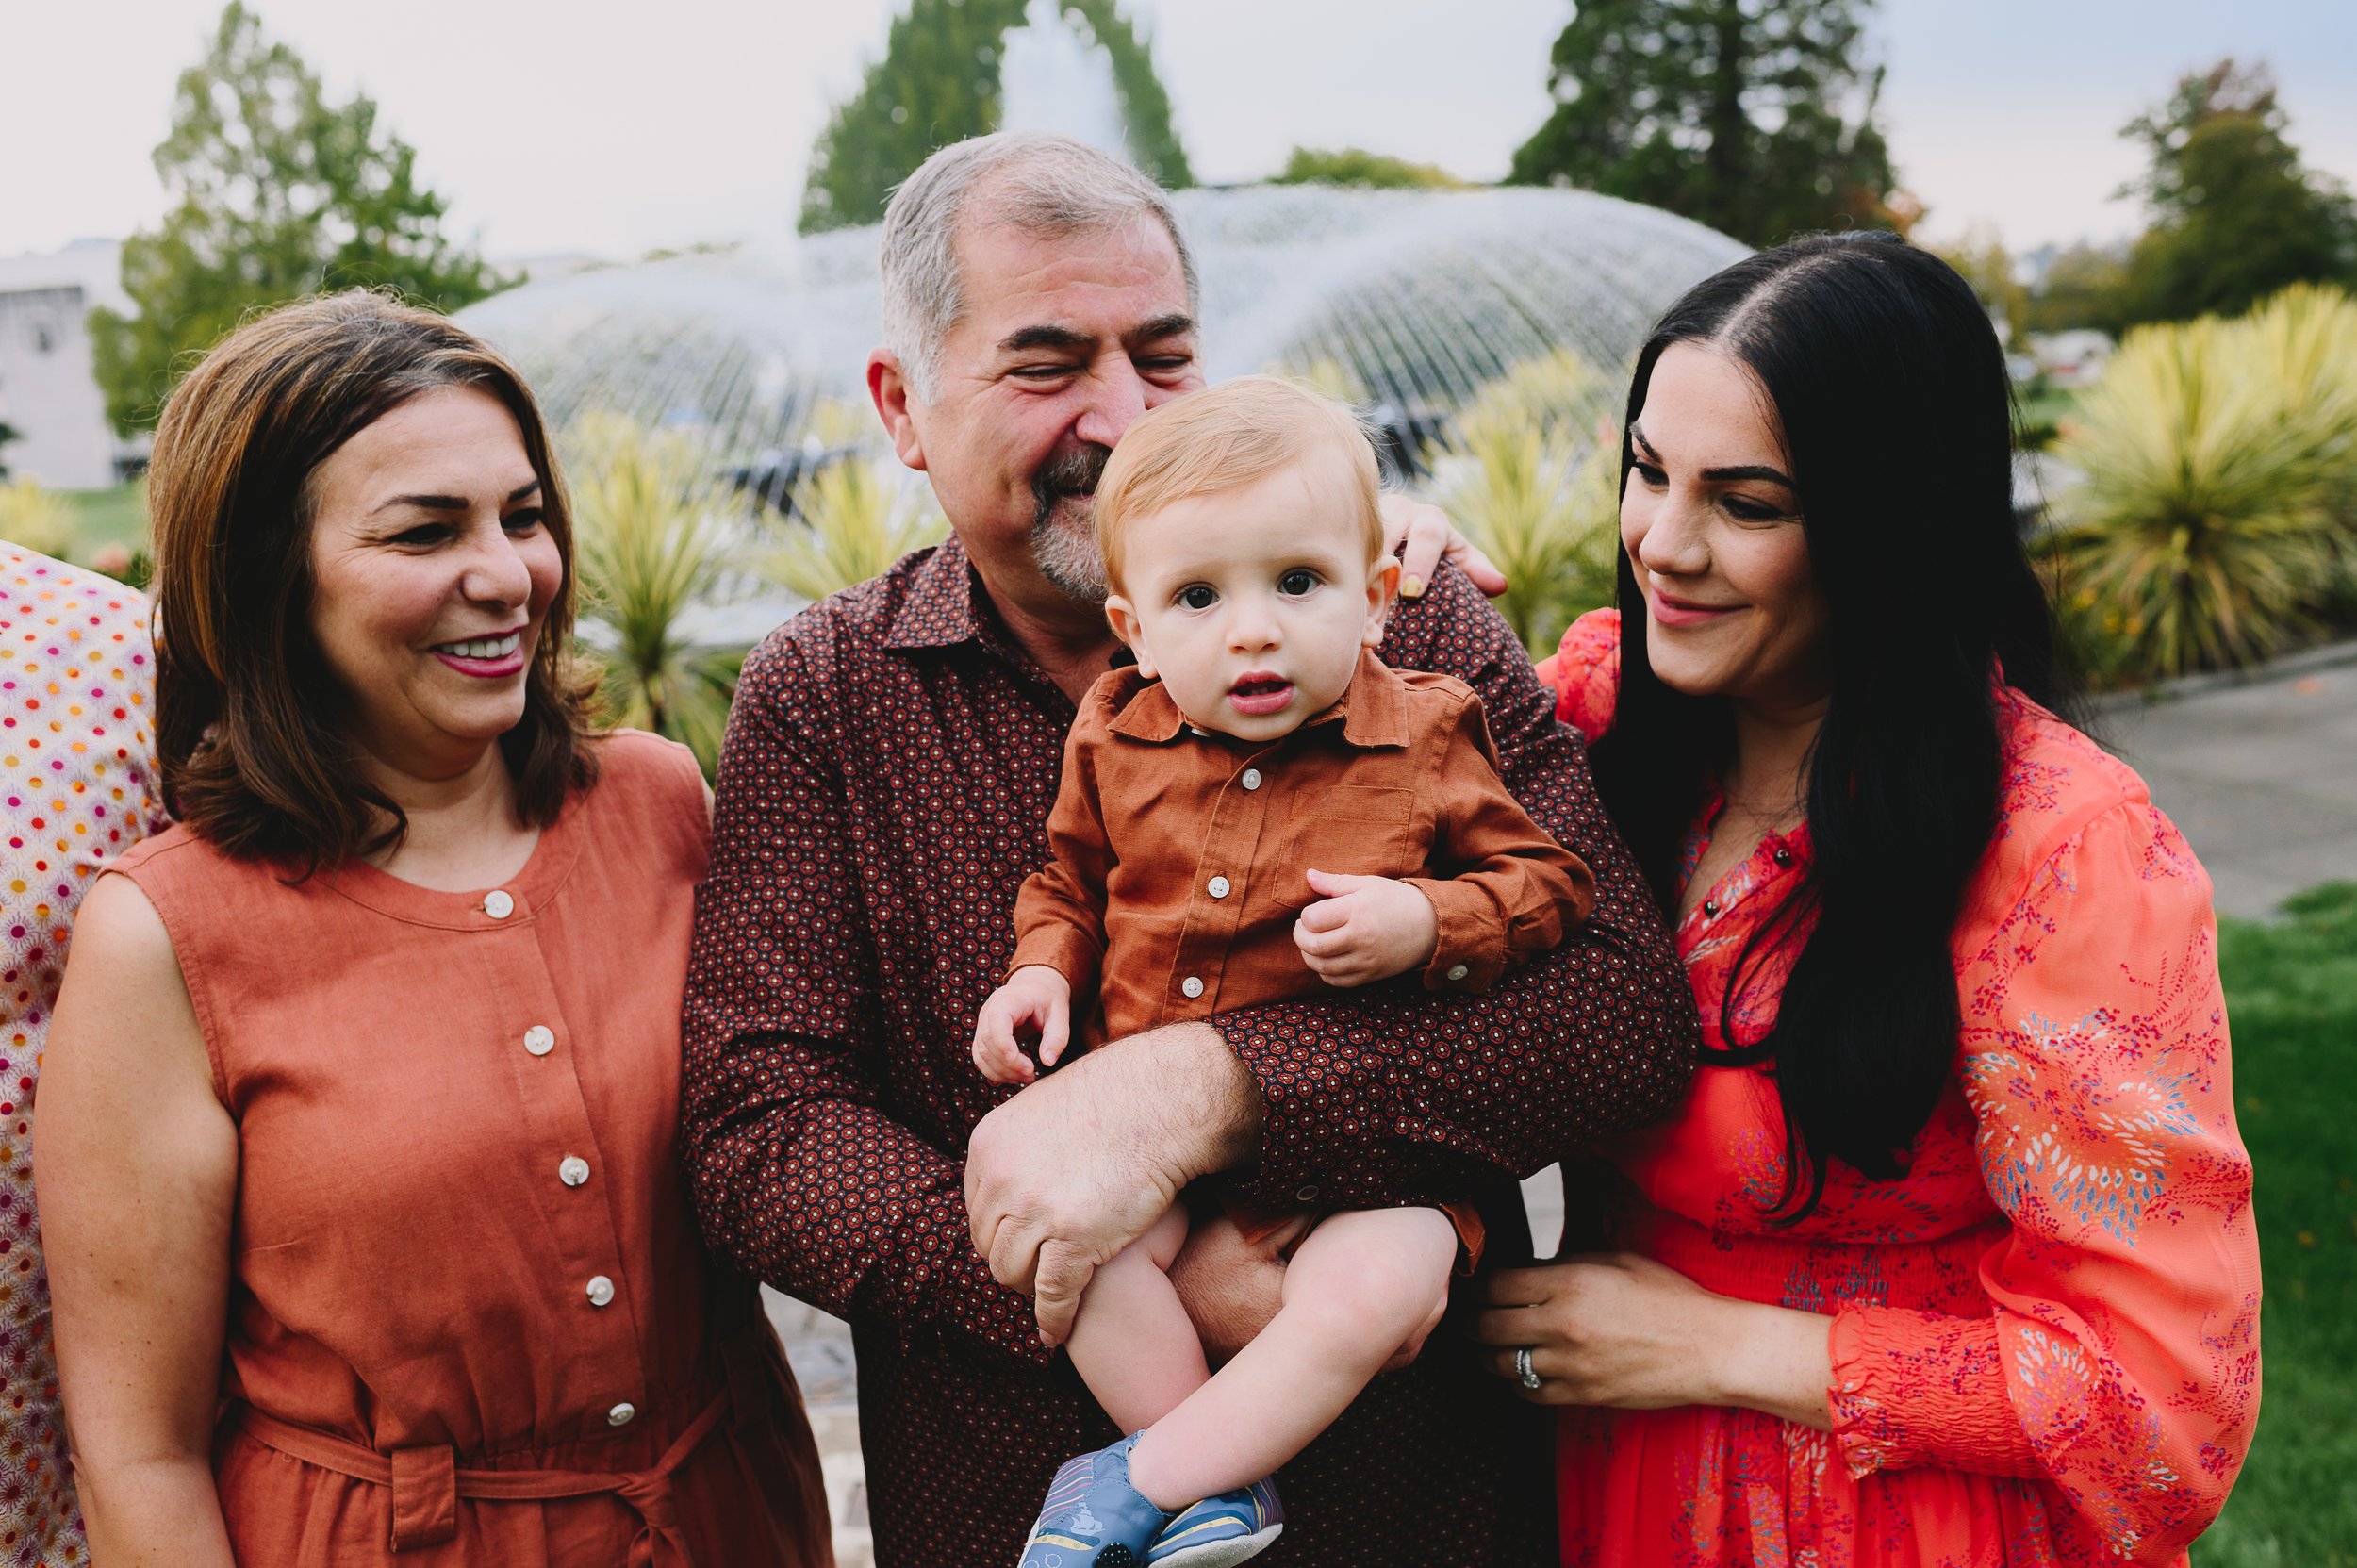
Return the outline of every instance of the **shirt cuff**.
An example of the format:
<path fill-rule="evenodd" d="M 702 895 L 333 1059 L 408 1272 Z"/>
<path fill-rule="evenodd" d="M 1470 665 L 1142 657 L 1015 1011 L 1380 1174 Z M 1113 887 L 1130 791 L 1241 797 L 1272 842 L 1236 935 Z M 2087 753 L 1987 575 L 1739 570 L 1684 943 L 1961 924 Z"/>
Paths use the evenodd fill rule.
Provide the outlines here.
<path fill-rule="evenodd" d="M 1830 1333 L 1832 1435 L 1853 1478 L 1907 1466 L 1929 1465 L 1992 1476 L 2035 1477 L 2043 1474 L 2008 1393 L 1997 1325 L 1993 1319 L 1956 1317 L 1896 1308 L 1854 1305 L 1836 1315 Z"/>
<path fill-rule="evenodd" d="M 1459 880 L 1401 879 L 1426 896 L 1435 911 L 1438 932 L 1434 952 L 1421 978 L 1426 989 L 1447 989 L 1476 993 L 1487 990 L 1502 975 L 1507 964 L 1507 943 L 1494 900 L 1484 891 Z"/>
<path fill-rule="evenodd" d="M 1011 978 L 1014 971 L 1025 966 L 1047 966 L 1063 974 L 1077 994 L 1086 991 L 1095 980 L 1102 957 L 1096 943 L 1072 926 L 1050 920 L 1021 937 L 1008 965 L 1005 978 Z"/>

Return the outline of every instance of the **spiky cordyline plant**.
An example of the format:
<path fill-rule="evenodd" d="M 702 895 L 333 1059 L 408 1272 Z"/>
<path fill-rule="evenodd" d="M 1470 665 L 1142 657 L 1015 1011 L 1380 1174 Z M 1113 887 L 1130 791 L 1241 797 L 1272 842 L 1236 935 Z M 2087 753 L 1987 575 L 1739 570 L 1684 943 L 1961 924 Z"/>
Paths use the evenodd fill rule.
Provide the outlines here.
<path fill-rule="evenodd" d="M 811 602 L 882 573 L 909 552 L 940 541 L 948 530 L 928 487 L 905 482 L 886 459 L 855 454 L 826 465 L 801 485 L 794 500 L 800 520 L 779 525 L 781 542 L 758 563 L 762 575 Z"/>
<path fill-rule="evenodd" d="M 2357 307 L 2332 290 L 2299 289 L 2278 297 L 2249 317 L 2147 327 L 2130 335 L 2099 385 L 2082 398 L 2079 420 L 2062 453 L 2087 475 L 2070 498 L 2062 542 L 2071 618 L 2110 644 L 2095 659 L 2134 676 L 2167 676 L 2192 668 L 2249 664 L 2307 633 L 2350 557 L 2347 506 L 2357 462 Z"/>

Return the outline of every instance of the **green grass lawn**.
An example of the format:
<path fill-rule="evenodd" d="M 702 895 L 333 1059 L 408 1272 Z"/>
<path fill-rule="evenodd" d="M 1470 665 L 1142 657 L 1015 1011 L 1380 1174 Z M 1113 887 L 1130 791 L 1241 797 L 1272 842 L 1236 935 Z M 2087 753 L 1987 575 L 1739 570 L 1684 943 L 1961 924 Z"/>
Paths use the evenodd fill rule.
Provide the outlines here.
<path fill-rule="evenodd" d="M 2350 1568 L 2357 1563 L 2357 882 L 2313 888 L 2287 903 L 2283 919 L 2266 925 L 2222 920 L 2220 957 L 2230 1009 L 2237 1115 L 2254 1164 L 2265 1294 L 2262 1311 L 2263 1399 L 2258 1435 L 2226 1512 L 2192 1553 L 2199 1568 Z"/>
<path fill-rule="evenodd" d="M 134 483 L 105 488 L 59 492 L 81 512 L 74 560 L 86 562 L 91 552 L 106 544 L 116 543 L 136 550 L 144 546 L 147 535 L 143 486 Z"/>

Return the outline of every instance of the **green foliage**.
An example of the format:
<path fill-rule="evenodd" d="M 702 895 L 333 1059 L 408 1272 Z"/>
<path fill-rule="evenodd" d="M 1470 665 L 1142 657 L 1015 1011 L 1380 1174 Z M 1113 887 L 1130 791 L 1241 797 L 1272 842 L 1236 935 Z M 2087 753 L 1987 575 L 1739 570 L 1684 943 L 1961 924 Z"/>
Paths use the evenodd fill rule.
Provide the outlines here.
<path fill-rule="evenodd" d="M 1434 477 L 1430 496 L 1505 574 L 1510 586 L 1496 606 L 1534 655 L 1549 653 L 1576 615 L 1612 601 L 1618 549 L 1618 440 L 1607 411 L 1622 379 L 1605 378 L 1568 350 L 1525 363 L 1488 388 L 1459 414 L 1448 437 L 1425 454 Z"/>
<path fill-rule="evenodd" d="M 2347 1109 L 2357 1098 L 2357 1062 L 2348 1047 L 2357 1036 L 2357 883 L 2344 882 L 2310 890 L 2285 902 L 2283 918 L 2266 924 L 2220 919 L 2219 958 L 2232 1026 L 2236 1117 L 2256 1172 L 2264 1301 L 2265 1391 L 2255 1442 L 2220 1521 L 2192 1549 L 2196 1568 L 2357 1568 L 2357 1423 L 2348 1418 L 2357 1402 L 2357 1128 Z"/>
<path fill-rule="evenodd" d="M 1894 176 L 1876 111 L 1882 71 L 1864 62 L 1865 17 L 1874 0 L 1582 0 L 1552 51 L 1550 84 L 1558 107 L 1513 157 L 1509 184 L 1569 184 L 1667 208 L 1757 246 L 1777 243 L 1799 232 L 1860 223 L 1904 227 L 1891 202 Z"/>
<path fill-rule="evenodd" d="M 2049 267 L 2040 287 L 2029 301 L 2025 320 L 2029 331 L 2050 333 L 2084 328 L 2102 331 L 2117 338 L 2130 324 L 2127 265 L 2122 254 L 2085 243 L 2062 251 Z"/>
<path fill-rule="evenodd" d="M 1467 184 L 1435 164 L 1418 163 L 1353 147 L 1336 150 L 1315 149 L 1294 146 L 1282 171 L 1269 182 L 1279 185 L 1316 183 L 1366 188 L 1429 189 L 1464 188 Z"/>
<path fill-rule="evenodd" d="M 0 485 L 0 539 L 57 559 L 68 559 L 77 543 L 78 510 L 65 498 L 27 478 Z"/>
<path fill-rule="evenodd" d="M 448 204 L 415 179 L 413 149 L 376 124 L 376 105 L 365 96 L 331 105 L 317 76 L 287 45 L 267 37 L 256 15 L 234 0 L 223 11 L 206 58 L 179 77 L 171 131 L 153 157 L 173 205 L 159 230 L 137 234 L 124 245 L 121 281 L 139 311 L 129 319 L 103 306 L 91 316 L 94 370 L 119 431 L 152 424 L 177 371 L 252 311 L 320 290 L 355 285 L 389 287 L 419 302 L 453 310 L 504 285 L 475 255 L 446 239 L 440 224 Z"/>
<path fill-rule="evenodd" d="M 911 0 L 908 10 L 891 23 L 884 58 L 870 67 L 860 90 L 836 109 L 813 148 L 799 223 L 805 233 L 878 222 L 892 190 L 939 147 L 999 128 L 1001 52 L 1004 35 L 1022 25 L 1026 0 Z M 1140 168 L 1168 189 L 1194 183 L 1172 123 L 1167 94 L 1152 66 L 1150 49 L 1111 0 L 1060 0 L 1063 12 L 1107 51 L 1127 122 L 1128 152 Z"/>
<path fill-rule="evenodd" d="M 794 498 L 800 521 L 786 523 L 783 541 L 758 564 L 764 577 L 812 602 L 882 573 L 906 553 L 942 540 L 948 528 L 928 487 L 904 484 L 885 459 L 854 455 L 830 464 L 802 483 Z"/>
<path fill-rule="evenodd" d="M 2100 670 L 2140 679 L 2258 660 L 2310 632 L 2353 558 L 2350 504 L 2357 476 L 2357 305 L 2336 290 L 2290 289 L 2247 318 L 2143 327 L 2130 334 L 2100 384 L 2085 392 L 2060 455 L 2085 471 L 2085 483 L 2069 495 L 2061 542 L 2066 572 L 2062 609 Z"/>
<path fill-rule="evenodd" d="M 2338 183 L 2303 168 L 2298 152 L 2283 137 L 2287 119 L 2277 102 L 2275 82 L 2264 65 L 2244 69 L 2226 58 L 2207 72 L 2183 77 L 2167 105 L 2131 123 L 2121 134 L 2145 144 L 2151 160 L 2148 173 L 2122 193 L 2142 195 L 2155 215 L 2152 226 L 2137 242 L 2125 269 L 2126 314 L 2131 322 L 2184 320 L 2205 313 L 2233 314 L 2294 282 L 2357 280 L 2357 208 Z"/>
<path fill-rule="evenodd" d="M 1964 277 L 1992 319 L 2000 322 L 2008 348 L 2019 349 L 2022 344 L 2029 313 L 2029 292 L 2017 274 L 2014 259 L 1993 228 L 1976 225 L 1953 245 L 1936 248 L 1937 254 Z"/>
<path fill-rule="evenodd" d="M 22 439 L 22 435 L 14 426 L 4 420 L 0 420 L 0 449 Z M 5 450 L 0 450 L 0 482 L 9 478 L 9 470 L 5 460 Z"/>
<path fill-rule="evenodd" d="M 689 745 L 709 774 L 714 770 L 744 648 L 694 642 L 685 632 L 687 615 L 709 600 L 728 562 L 730 542 L 725 519 L 733 497 L 699 445 L 683 437 L 652 432 L 621 416 L 591 414 L 566 432 L 565 444 L 577 534 L 576 559 L 587 614 L 608 634 L 596 652 L 606 708 L 617 723 L 649 730 Z"/>

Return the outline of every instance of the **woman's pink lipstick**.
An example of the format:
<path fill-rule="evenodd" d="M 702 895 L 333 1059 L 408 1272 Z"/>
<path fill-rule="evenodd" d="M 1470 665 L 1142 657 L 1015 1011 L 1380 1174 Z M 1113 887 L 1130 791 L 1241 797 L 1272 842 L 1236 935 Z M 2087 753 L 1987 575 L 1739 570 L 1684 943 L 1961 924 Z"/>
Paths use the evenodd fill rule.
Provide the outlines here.
<path fill-rule="evenodd" d="M 1649 603 L 1654 620 L 1664 627 L 1682 628 L 1707 625 L 1746 606 L 1739 605 L 1711 606 L 1680 602 L 1654 590 L 1649 595 Z"/>
<path fill-rule="evenodd" d="M 1277 713 L 1288 705 L 1294 695 L 1294 684 L 1271 672 L 1248 671 L 1232 684 L 1228 695 L 1231 705 L 1241 714 L 1257 717 Z"/>
<path fill-rule="evenodd" d="M 470 677 L 491 679 L 510 677 L 522 670 L 528 663 L 529 652 L 519 632 L 501 635 L 514 637 L 515 646 L 507 652 L 490 657 L 470 656 L 451 652 L 445 647 L 436 647 L 432 651 L 437 658 L 454 670 Z M 498 641 L 499 637 L 485 637 L 469 641 Z"/>

